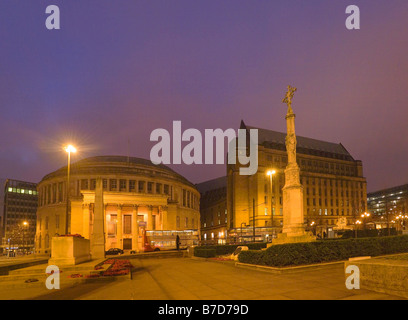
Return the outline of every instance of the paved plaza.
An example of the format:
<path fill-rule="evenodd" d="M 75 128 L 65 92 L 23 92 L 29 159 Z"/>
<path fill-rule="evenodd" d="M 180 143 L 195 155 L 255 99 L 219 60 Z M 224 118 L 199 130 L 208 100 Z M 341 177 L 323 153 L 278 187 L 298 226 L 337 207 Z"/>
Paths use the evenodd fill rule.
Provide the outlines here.
<path fill-rule="evenodd" d="M 171 258 L 167 259 L 135 259 L 130 261 L 136 268 L 132 275 L 132 279 L 122 278 L 78 284 L 73 287 L 50 291 L 43 287 L 24 289 L 9 289 L 0 291 L 0 299 L 88 299 L 92 300 L 96 299 L 157 300 L 173 300 L 190 299 L 199 300 L 222 299 L 235 300 L 268 299 L 290 300 L 305 299 L 377 299 L 382 300 L 401 299 L 397 297 L 365 290 L 348 290 L 345 286 L 344 270 L 341 264 L 328 266 L 318 270 L 304 271 L 298 273 L 277 275 L 256 270 L 239 268 L 230 262 L 218 262 L 184 258 Z"/>

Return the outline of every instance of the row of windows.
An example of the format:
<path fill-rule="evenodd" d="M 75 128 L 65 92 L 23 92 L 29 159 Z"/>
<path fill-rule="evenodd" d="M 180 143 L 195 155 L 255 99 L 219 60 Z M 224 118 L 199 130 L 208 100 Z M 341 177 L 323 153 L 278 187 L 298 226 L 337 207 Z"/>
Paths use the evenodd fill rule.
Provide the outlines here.
<path fill-rule="evenodd" d="M 358 170 L 355 166 L 329 162 L 314 160 L 308 160 L 298 157 L 297 161 L 302 170 L 313 172 L 326 173 L 338 175 L 354 176 L 358 176 Z M 266 158 L 268 162 L 273 162 L 276 167 L 285 167 L 287 164 L 287 156 L 277 156 L 267 155 Z"/>
<path fill-rule="evenodd" d="M 357 208 L 353 210 L 347 209 L 332 209 L 322 208 L 316 209 L 318 208 L 313 208 L 311 209 L 307 208 L 307 215 L 324 215 L 326 216 L 331 215 L 331 216 L 335 215 L 339 216 L 340 215 L 344 216 L 345 215 L 351 215 L 349 214 L 356 215 L 365 212 L 365 206 L 362 202 L 362 205 L 357 210 Z"/>
<path fill-rule="evenodd" d="M 183 199 L 182 204 L 184 207 L 193 208 L 197 210 L 199 210 L 199 200 L 197 196 L 191 192 L 187 190 L 183 189 Z"/>
<path fill-rule="evenodd" d="M 31 195 L 36 195 L 39 193 L 35 190 L 28 189 L 24 189 L 8 187 L 7 191 L 10 193 L 26 194 Z"/>
<path fill-rule="evenodd" d="M 121 179 L 103 179 L 102 182 L 103 186 L 103 190 L 116 191 L 133 192 L 168 195 L 171 200 L 173 199 L 173 187 L 168 184 L 157 183 L 153 182 Z M 57 203 L 65 200 L 65 183 L 62 182 L 48 185 L 40 189 L 40 196 L 39 200 L 40 206 L 47 204 Z M 199 204 L 199 200 L 197 196 L 191 192 L 183 189 L 183 206 L 196 209 L 198 210 Z M 96 179 L 82 179 L 77 182 L 78 187 L 77 189 L 79 194 L 79 190 L 96 190 Z"/>

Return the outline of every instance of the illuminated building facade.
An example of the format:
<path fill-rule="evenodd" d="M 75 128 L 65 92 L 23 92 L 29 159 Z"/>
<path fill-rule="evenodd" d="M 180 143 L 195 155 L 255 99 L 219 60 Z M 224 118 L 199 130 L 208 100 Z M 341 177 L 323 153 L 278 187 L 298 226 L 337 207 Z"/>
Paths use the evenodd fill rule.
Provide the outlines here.
<path fill-rule="evenodd" d="M 200 192 L 201 196 L 200 207 L 201 233 L 201 244 L 226 244 L 228 234 L 227 227 L 227 210 L 226 206 L 227 184 L 227 177 L 222 177 L 197 184 L 197 188 Z"/>
<path fill-rule="evenodd" d="M 79 234 L 89 240 L 92 232 L 96 182 L 100 177 L 103 187 L 105 245 L 107 250 L 111 248 L 119 248 L 125 250 L 143 250 L 143 234 L 148 234 L 155 231 L 159 233 L 172 235 L 180 231 L 195 230 L 198 234 L 199 222 L 199 207 L 200 195 L 195 186 L 183 177 L 164 165 L 154 165 L 148 160 L 133 157 L 111 156 L 100 156 L 81 160 L 71 165 L 70 188 L 71 213 L 68 219 L 68 232 L 72 234 Z M 67 168 L 65 167 L 45 176 L 38 185 L 39 203 L 36 236 L 36 251 L 40 253 L 50 253 L 51 238 L 65 233 L 66 195 Z"/>
<path fill-rule="evenodd" d="M 351 229 L 359 215 L 367 210 L 366 180 L 363 174 L 362 162 L 354 159 L 342 144 L 328 142 L 297 136 L 297 161 L 301 171 L 300 176 L 304 192 L 304 219 L 308 229 L 321 236 L 325 236 L 336 229 Z M 282 198 L 282 189 L 285 183 L 284 171 L 287 165 L 287 156 L 285 142 L 286 134 L 279 132 L 248 126 L 242 121 L 240 128 L 247 130 L 249 136 L 249 129 L 258 129 L 258 172 L 251 176 L 239 175 L 240 164 L 227 164 L 227 199 L 228 225 L 230 235 L 238 236 L 245 229 L 249 235 L 255 226 L 258 240 L 263 240 L 281 231 L 283 217 Z M 267 174 L 271 170 L 275 172 L 272 176 Z"/>
<path fill-rule="evenodd" d="M 390 188 L 368 193 L 367 198 L 368 206 L 368 210 L 372 215 L 372 219 L 377 228 L 385 228 L 389 227 L 391 228 L 395 227 L 398 231 L 407 229 L 408 223 L 408 184 Z"/>
<path fill-rule="evenodd" d="M 2 231 L 2 250 L 4 251 L 8 249 L 23 251 L 32 251 L 34 247 L 34 243 L 36 220 L 36 214 L 38 202 L 38 197 L 35 183 L 28 182 L 10 179 L 7 179 L 4 184 Z"/>

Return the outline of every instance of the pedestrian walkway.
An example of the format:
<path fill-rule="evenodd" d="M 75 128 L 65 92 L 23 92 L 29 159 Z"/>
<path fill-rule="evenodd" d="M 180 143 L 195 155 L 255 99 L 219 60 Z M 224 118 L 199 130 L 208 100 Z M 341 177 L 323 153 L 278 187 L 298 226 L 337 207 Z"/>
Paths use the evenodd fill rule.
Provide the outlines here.
<path fill-rule="evenodd" d="M 344 266 L 340 265 L 333 265 L 317 270 L 312 270 L 291 274 L 272 274 L 254 270 L 238 268 L 231 264 L 227 263 L 180 258 L 164 259 L 132 260 L 132 264 L 136 267 L 131 280 L 82 284 L 74 287 L 51 292 L 30 292 L 30 298 L 36 297 L 40 299 L 98 299 L 107 300 L 111 299 L 140 300 L 150 299 L 155 300 L 179 300 L 183 299 L 192 300 L 217 300 L 221 299 L 234 300 L 268 299 L 285 300 L 312 299 L 324 300 L 349 299 L 378 300 L 401 299 L 397 297 L 365 290 L 348 290 L 345 286 Z M 10 297 L 16 293 L 9 291 L 8 296 Z"/>

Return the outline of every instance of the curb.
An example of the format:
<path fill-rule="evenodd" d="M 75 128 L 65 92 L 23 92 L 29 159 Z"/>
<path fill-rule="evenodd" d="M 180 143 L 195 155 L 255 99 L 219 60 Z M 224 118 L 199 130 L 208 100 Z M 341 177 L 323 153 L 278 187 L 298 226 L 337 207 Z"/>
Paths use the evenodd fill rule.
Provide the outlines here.
<path fill-rule="evenodd" d="M 237 262 L 235 263 L 235 267 L 250 269 L 254 269 L 258 271 L 267 272 L 277 274 L 287 274 L 300 272 L 312 270 L 317 270 L 328 266 L 339 265 L 343 265 L 346 261 L 342 260 L 344 261 L 339 261 L 327 263 L 307 265 L 301 266 L 289 267 L 281 268 L 266 266 L 248 264 Z"/>

